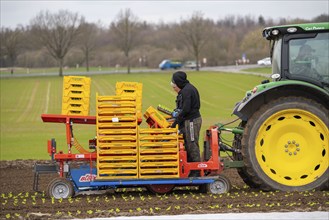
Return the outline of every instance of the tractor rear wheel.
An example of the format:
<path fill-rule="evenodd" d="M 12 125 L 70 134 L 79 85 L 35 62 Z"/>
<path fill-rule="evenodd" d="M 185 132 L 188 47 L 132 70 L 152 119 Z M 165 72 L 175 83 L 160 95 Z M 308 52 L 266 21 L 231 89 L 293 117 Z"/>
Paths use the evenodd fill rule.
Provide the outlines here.
<path fill-rule="evenodd" d="M 273 101 L 265 105 L 252 115 L 246 124 L 241 142 L 243 159 L 245 164 L 244 174 L 254 186 L 258 186 L 264 190 L 269 190 L 273 189 L 285 191 L 320 189 L 327 187 L 329 178 L 328 160 L 329 152 L 329 126 L 328 109 L 314 101 L 299 97 L 284 97 Z"/>
<path fill-rule="evenodd" d="M 74 194 L 74 189 L 71 181 L 70 181 L 65 178 L 58 178 L 60 177 L 53 179 L 48 185 L 47 189 L 47 193 L 49 197 L 55 197 L 53 198 L 58 199 L 62 198 L 65 199 L 73 196 Z"/>

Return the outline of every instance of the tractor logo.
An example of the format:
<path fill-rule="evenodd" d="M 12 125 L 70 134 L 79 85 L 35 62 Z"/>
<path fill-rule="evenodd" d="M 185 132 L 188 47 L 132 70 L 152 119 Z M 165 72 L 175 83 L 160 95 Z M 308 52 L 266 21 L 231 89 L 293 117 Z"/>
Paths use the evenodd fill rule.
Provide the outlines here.
<path fill-rule="evenodd" d="M 201 164 L 198 164 L 198 168 L 204 168 L 208 167 L 207 164 L 203 163 L 199 163 Z"/>
<path fill-rule="evenodd" d="M 79 180 L 79 182 L 90 182 L 96 179 L 96 175 L 94 174 L 86 174 L 82 176 L 81 176 Z"/>

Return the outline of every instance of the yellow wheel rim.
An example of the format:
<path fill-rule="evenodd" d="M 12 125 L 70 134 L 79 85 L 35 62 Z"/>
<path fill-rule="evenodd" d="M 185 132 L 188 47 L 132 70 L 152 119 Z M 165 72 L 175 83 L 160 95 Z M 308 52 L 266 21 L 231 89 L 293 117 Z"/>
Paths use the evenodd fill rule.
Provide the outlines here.
<path fill-rule="evenodd" d="M 281 184 L 289 186 L 302 186 L 313 182 L 318 178 L 323 175 L 328 168 L 329 152 L 328 148 L 329 142 L 328 128 L 320 118 L 310 112 L 298 109 L 290 109 L 280 111 L 268 118 L 261 126 L 258 132 L 255 145 L 256 157 L 260 166 L 269 178 Z"/>

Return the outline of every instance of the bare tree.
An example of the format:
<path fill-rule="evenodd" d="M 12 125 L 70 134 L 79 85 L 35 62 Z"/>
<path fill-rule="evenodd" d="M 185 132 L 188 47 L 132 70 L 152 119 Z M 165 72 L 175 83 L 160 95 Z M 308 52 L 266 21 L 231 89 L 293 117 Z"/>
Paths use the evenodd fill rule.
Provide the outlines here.
<path fill-rule="evenodd" d="M 83 23 L 81 26 L 81 34 L 79 39 L 80 47 L 84 55 L 84 57 L 86 64 L 86 69 L 88 73 L 89 71 L 89 62 L 92 51 L 94 51 L 96 47 L 96 40 L 98 29 L 98 28 L 95 24 L 89 23 Z"/>
<path fill-rule="evenodd" d="M 131 51 L 138 43 L 138 36 L 140 32 L 139 24 L 138 22 L 138 18 L 134 15 L 130 9 L 124 9 L 126 10 L 121 10 L 117 17 L 117 21 L 116 22 L 112 22 L 110 27 L 110 31 L 113 35 L 113 43 L 121 50 L 122 50 L 126 58 L 127 68 L 127 72 L 129 75 L 130 71 L 130 56 L 129 56 Z"/>
<path fill-rule="evenodd" d="M 22 30 L 21 28 L 17 28 L 14 30 L 7 28 L 1 28 L 0 34 L 1 44 L 1 58 L 6 64 L 6 66 L 14 67 L 16 63 L 19 48 L 21 43 L 22 37 Z"/>
<path fill-rule="evenodd" d="M 197 66 L 196 70 L 199 71 L 200 55 L 201 52 L 204 46 L 211 35 L 213 25 L 211 21 L 203 18 L 203 14 L 200 12 L 194 12 L 191 18 L 188 20 L 181 21 L 181 23 L 179 27 L 179 30 L 180 36 L 183 42 L 187 47 L 189 51 L 193 53 L 194 56 L 197 63 Z"/>
<path fill-rule="evenodd" d="M 61 10 L 57 13 L 52 14 L 48 11 L 41 11 L 36 17 L 31 20 L 31 25 L 33 33 L 37 36 L 40 41 L 47 49 L 47 50 L 54 59 L 56 59 L 59 65 L 59 76 L 63 76 L 63 71 L 64 59 L 69 50 L 73 47 L 75 41 L 79 33 L 79 29 L 84 20 L 84 18 L 76 13 L 72 13 L 66 10 Z"/>
<path fill-rule="evenodd" d="M 247 54 L 252 54 L 252 56 L 249 56 L 252 63 L 256 63 L 258 59 L 262 59 L 265 53 L 268 57 L 269 56 L 268 51 L 270 50 L 270 46 L 267 41 L 263 40 L 263 38 L 260 33 L 262 33 L 263 28 L 258 28 L 250 31 L 246 34 L 241 42 L 240 47 L 241 51 L 242 51 Z"/>

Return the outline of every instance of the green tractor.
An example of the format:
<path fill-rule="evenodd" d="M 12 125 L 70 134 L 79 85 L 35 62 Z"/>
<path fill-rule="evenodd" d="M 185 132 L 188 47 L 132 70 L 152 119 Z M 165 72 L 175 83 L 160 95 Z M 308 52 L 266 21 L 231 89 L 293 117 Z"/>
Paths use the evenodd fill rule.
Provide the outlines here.
<path fill-rule="evenodd" d="M 243 100 L 235 106 L 234 112 L 241 120 L 240 127 L 244 128 L 242 134 L 235 134 L 233 146 L 240 150 L 234 154 L 236 160 L 243 160 L 244 166 L 238 169 L 239 174 L 250 187 L 265 190 L 302 191 L 316 189 L 323 189 L 328 187 L 329 175 L 328 163 L 329 157 L 329 56 L 329 23 L 313 23 L 270 27 L 263 30 L 263 37 L 270 41 L 271 48 L 272 70 L 271 80 L 266 80 L 247 93 Z"/>

